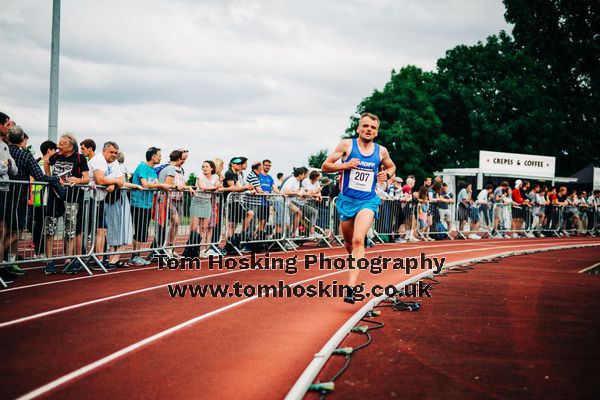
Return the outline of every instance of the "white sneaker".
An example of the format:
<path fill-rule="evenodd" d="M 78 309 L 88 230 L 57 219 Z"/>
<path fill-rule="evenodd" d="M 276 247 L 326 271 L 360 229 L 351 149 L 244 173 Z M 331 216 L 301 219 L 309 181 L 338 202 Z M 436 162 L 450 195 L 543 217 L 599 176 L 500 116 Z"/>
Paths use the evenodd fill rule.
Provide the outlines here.
<path fill-rule="evenodd" d="M 538 236 L 539 238 L 543 238 L 546 236 L 541 233 L 539 233 Z"/>
<path fill-rule="evenodd" d="M 519 238 L 519 235 L 517 233 L 513 233 L 512 236 L 513 239 Z"/>
<path fill-rule="evenodd" d="M 201 258 L 207 258 L 210 256 L 206 253 L 208 252 L 200 251 L 199 256 Z"/>
<path fill-rule="evenodd" d="M 468 238 L 471 239 L 481 239 L 481 236 L 480 236 L 476 234 L 472 234 L 468 235 Z"/>
<path fill-rule="evenodd" d="M 505 237 L 503 238 L 510 239 L 511 239 L 511 236 L 507 234 L 503 236 Z"/>
<path fill-rule="evenodd" d="M 211 247 L 212 248 L 210 248 L 204 252 L 201 252 L 201 258 L 203 253 L 206 257 L 207 257 L 211 255 L 216 256 L 222 255 L 220 253 L 216 251 Z"/>

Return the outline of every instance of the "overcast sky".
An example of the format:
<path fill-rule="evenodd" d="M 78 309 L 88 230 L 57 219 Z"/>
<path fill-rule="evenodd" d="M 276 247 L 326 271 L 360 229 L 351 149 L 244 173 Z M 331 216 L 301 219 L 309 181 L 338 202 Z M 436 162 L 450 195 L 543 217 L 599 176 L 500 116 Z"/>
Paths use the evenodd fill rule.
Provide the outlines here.
<path fill-rule="evenodd" d="M 412 64 L 431 71 L 445 51 L 459 44 L 473 44 L 502 29 L 510 30 L 503 17 L 504 8 L 500 0 L 442 0 L 236 1 L 62 0 L 59 118 L 59 132 L 72 131 L 79 141 L 90 137 L 100 145 L 107 140 L 115 140 L 126 154 L 126 164 L 134 169 L 150 145 L 163 148 L 163 162 L 170 151 L 181 146 L 191 151 L 185 173 L 198 172 L 203 159 L 219 157 L 227 161 L 233 156 L 244 155 L 251 160 L 268 158 L 273 161 L 273 172 L 290 172 L 293 166 L 306 165 L 308 155 L 324 148 L 331 150 L 343 134 L 359 102 L 388 81 L 392 69 Z M 26 130 L 38 156 L 40 143 L 47 139 L 52 0 L 3 0 L 0 16 L 0 42 L 3 50 L 0 71 L 0 108 Z"/>

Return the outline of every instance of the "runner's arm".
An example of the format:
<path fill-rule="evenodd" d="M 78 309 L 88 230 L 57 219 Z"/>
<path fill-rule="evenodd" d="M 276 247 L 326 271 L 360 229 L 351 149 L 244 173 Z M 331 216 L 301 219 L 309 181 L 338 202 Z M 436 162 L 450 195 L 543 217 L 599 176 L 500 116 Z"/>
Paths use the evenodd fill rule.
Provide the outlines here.
<path fill-rule="evenodd" d="M 390 177 L 394 175 L 396 170 L 396 167 L 389 155 L 388 151 L 385 147 L 381 146 L 380 159 L 381 157 L 381 165 L 384 167 L 378 172 L 377 177 L 379 182 L 387 181 Z"/>
<path fill-rule="evenodd" d="M 357 167 L 359 162 L 358 159 L 352 159 L 345 163 L 337 163 L 344 155 L 348 154 L 348 146 L 350 142 L 347 140 L 343 140 L 338 144 L 333 153 L 330 154 L 322 165 L 321 170 L 325 173 L 333 173 Z"/>

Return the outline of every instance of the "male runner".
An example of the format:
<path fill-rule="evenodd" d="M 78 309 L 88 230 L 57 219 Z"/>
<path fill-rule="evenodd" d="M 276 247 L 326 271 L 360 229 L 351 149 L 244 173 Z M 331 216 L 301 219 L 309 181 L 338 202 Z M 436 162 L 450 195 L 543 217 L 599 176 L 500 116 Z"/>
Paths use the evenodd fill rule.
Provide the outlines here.
<path fill-rule="evenodd" d="M 332 173 L 341 171 L 341 192 L 336 201 L 336 205 L 340 216 L 341 224 L 341 230 L 346 248 L 356 260 L 365 256 L 364 241 L 367 233 L 378 213 L 380 198 L 375 194 L 376 183 L 385 183 L 395 172 L 396 168 L 386 148 L 373 142 L 378 135 L 379 119 L 376 115 L 369 113 L 363 113 L 360 118 L 359 124 L 357 128 L 358 138 L 342 140 L 324 162 L 321 170 L 326 173 Z M 348 287 L 343 301 L 353 304 L 355 287 L 360 269 L 352 269 L 349 276 Z M 343 162 L 336 163 L 341 157 Z"/>

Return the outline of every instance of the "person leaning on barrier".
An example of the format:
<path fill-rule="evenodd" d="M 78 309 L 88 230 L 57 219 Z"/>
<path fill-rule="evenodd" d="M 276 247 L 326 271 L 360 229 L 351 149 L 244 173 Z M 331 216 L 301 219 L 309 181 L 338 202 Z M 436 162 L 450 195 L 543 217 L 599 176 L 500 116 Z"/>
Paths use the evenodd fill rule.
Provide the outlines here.
<path fill-rule="evenodd" d="M 480 213 L 483 214 L 486 226 L 491 226 L 491 218 L 490 211 L 491 213 L 490 204 L 490 198 L 492 194 L 493 190 L 493 186 L 491 184 L 487 184 L 483 190 L 481 190 L 477 197 L 476 204 L 478 208 Z"/>
<path fill-rule="evenodd" d="M 11 196 L 8 183 L 2 183 L 8 181 L 17 174 L 18 170 L 15 162 L 10 153 L 7 143 L 7 137 L 11 124 L 10 117 L 4 113 L 0 112 L 0 143 L 0 238 L 7 236 L 5 233 L 4 222 L 6 218 L 10 219 L 11 201 Z M 0 260 L 4 260 L 4 245 L 3 240 L 0 240 Z M 0 271 L 4 279 L 4 274 L 8 273 L 1 269 Z"/>
<path fill-rule="evenodd" d="M 186 184 L 185 175 L 183 165 L 187 159 L 188 150 L 179 149 L 171 152 L 169 156 L 169 163 L 166 167 L 162 168 L 158 174 L 158 181 L 172 186 L 173 188 L 169 193 L 167 198 L 169 213 L 170 224 L 169 228 L 167 246 L 175 246 L 178 229 L 180 223 L 183 218 L 183 213 L 184 191 L 190 192 L 193 196 L 195 192 L 194 189 Z M 157 247 L 160 247 L 164 240 L 164 225 L 159 222 L 160 235 L 155 236 Z M 169 248 L 164 250 L 168 256 L 177 258 L 181 257 L 173 249 Z"/>
<path fill-rule="evenodd" d="M 565 221 L 565 230 L 571 230 L 576 231 L 578 228 L 581 221 L 579 215 L 578 208 L 579 202 L 577 197 L 577 193 L 574 189 L 567 197 L 567 205 L 564 211 Z"/>
<path fill-rule="evenodd" d="M 555 209 L 557 221 L 558 233 L 559 236 L 563 236 L 567 235 L 564 232 L 567 219 L 565 216 L 565 207 L 569 204 L 567 200 L 568 196 L 567 187 L 562 186 L 558 188 L 555 201 L 552 203 Z M 562 212 L 562 222 L 560 219 L 560 215 Z"/>
<path fill-rule="evenodd" d="M 481 239 L 481 237 L 476 233 L 479 227 L 479 210 L 474 205 L 474 201 L 472 198 L 472 183 L 468 183 L 459 193 L 456 200 L 458 205 L 458 210 L 459 230 L 464 231 L 466 223 L 470 223 L 468 239 Z"/>
<path fill-rule="evenodd" d="M 46 258 L 45 253 L 43 235 L 44 217 L 47 205 L 49 188 L 44 185 L 32 183 L 29 197 L 29 211 L 27 221 L 28 225 L 27 229 L 31 231 L 34 248 L 34 257 L 41 258 Z M 40 144 L 40 151 L 43 156 L 48 154 L 53 155 L 57 150 L 57 146 L 55 142 L 48 140 Z M 43 174 L 44 166 L 42 156 L 35 160 Z M 35 181 L 32 175 L 31 180 Z"/>
<path fill-rule="evenodd" d="M 528 199 L 524 196 L 530 185 L 528 181 L 523 181 L 519 179 L 515 183 L 515 187 L 512 191 L 512 197 L 515 204 L 512 210 L 512 223 L 513 237 L 519 237 L 518 231 L 523 231 L 527 227 L 525 224 L 528 219 L 529 214 L 529 210 L 531 206 Z"/>
<path fill-rule="evenodd" d="M 441 186 L 440 195 L 438 200 L 439 206 L 440 221 L 444 224 L 446 229 L 449 231 L 452 229 L 452 210 L 450 206 L 452 204 L 454 204 L 454 200 L 453 195 L 449 190 L 447 183 L 442 183 Z"/>
<path fill-rule="evenodd" d="M 418 201 L 417 192 L 412 193 L 416 182 L 414 175 L 408 175 L 402 190 L 403 196 L 401 201 L 404 205 L 404 212 L 405 218 L 404 223 L 406 234 L 406 239 L 411 242 L 419 242 L 416 232 L 417 219 L 416 216 Z"/>
<path fill-rule="evenodd" d="M 143 186 L 129 183 L 126 178 L 127 170 L 119 160 L 120 151 L 118 151 L 116 160 L 108 164 L 107 170 L 105 176 L 106 178 L 123 180 L 123 184 L 121 189 L 117 188 L 115 184 L 106 187 L 107 194 L 104 201 L 105 205 L 105 219 L 107 230 L 106 238 L 109 252 L 108 259 L 109 269 L 120 268 L 126 267 L 127 263 L 120 261 L 120 253 L 124 252 L 127 246 L 133 243 L 133 226 L 131 216 L 131 207 L 127 193 L 123 188 L 138 190 L 143 190 Z"/>
<path fill-rule="evenodd" d="M 216 224 L 216 218 L 214 204 L 216 200 L 214 192 L 223 186 L 217 173 L 215 163 L 211 160 L 205 160 L 202 165 L 202 172 L 197 178 L 195 184 L 195 193 L 191 199 L 189 212 L 190 218 L 190 234 L 187 245 L 200 245 L 202 246 L 186 247 L 183 254 L 186 257 L 207 257 L 211 255 L 216 256 L 220 255 L 213 249 L 208 247 L 207 243 L 210 243 L 212 238 L 212 231 Z"/>
<path fill-rule="evenodd" d="M 224 192 L 225 200 L 229 200 L 227 209 L 227 241 L 236 247 L 240 247 L 241 240 L 247 238 L 247 231 L 254 216 L 253 211 L 246 209 L 240 197 L 236 195 L 229 199 L 230 193 L 240 193 L 253 189 L 251 185 L 245 184 L 240 180 L 240 176 L 242 169 L 243 160 L 239 157 L 234 157 L 229 164 L 229 168 L 225 173 L 223 187 L 218 190 Z M 242 230 L 241 234 L 234 234 L 236 224 L 242 223 Z"/>
<path fill-rule="evenodd" d="M 265 228 L 269 215 L 270 208 L 266 194 L 262 187 L 260 179 L 260 175 L 262 175 L 263 166 L 261 161 L 256 161 L 252 163 L 251 170 L 246 179 L 248 184 L 252 186 L 253 190 L 250 194 L 246 196 L 246 203 L 253 211 L 256 217 L 255 220 L 258 221 L 256 232 L 251 237 L 257 240 L 265 240 L 266 236 Z"/>
<path fill-rule="evenodd" d="M 293 177 L 288 177 L 283 185 L 281 190 L 284 195 L 292 197 L 289 206 L 290 211 L 293 215 L 291 237 L 296 237 L 298 233 L 301 217 L 305 216 L 309 221 L 310 225 L 309 230 L 309 236 L 314 234 L 317 215 L 317 210 L 313 207 L 307 204 L 302 197 L 314 197 L 314 195 L 306 192 L 302 187 L 302 182 L 306 177 L 308 173 L 308 169 L 305 167 L 294 168 Z"/>
<path fill-rule="evenodd" d="M 588 229 L 588 214 L 589 206 L 587 203 L 587 193 L 588 192 L 584 191 L 577 192 L 578 208 L 580 221 L 581 221 L 579 229 L 579 233 L 583 235 L 587 233 Z"/>
<path fill-rule="evenodd" d="M 278 194 L 280 193 L 279 187 L 273 178 L 269 175 L 272 165 L 271 160 L 267 159 L 262 161 L 263 170 L 259 177 L 260 182 L 263 192 L 269 194 L 273 193 Z M 280 197 L 271 196 L 268 200 L 273 208 L 275 220 L 275 238 L 281 238 L 283 230 L 284 217 L 283 213 L 284 209 L 284 203 Z"/>
<path fill-rule="evenodd" d="M 507 181 L 502 181 L 499 185 L 493 192 L 492 198 L 492 202 L 494 207 L 494 227 L 491 235 L 497 235 L 503 237 L 498 231 L 500 229 L 501 215 L 504 209 L 503 201 L 506 195 L 509 184 Z"/>
<path fill-rule="evenodd" d="M 319 170 L 314 170 L 309 173 L 308 177 L 303 180 L 302 185 L 306 194 L 313 196 L 313 200 L 309 203 L 317 210 L 317 217 L 315 225 L 326 230 L 329 224 L 327 219 L 324 218 L 325 214 L 325 209 L 329 209 L 329 202 L 323 202 L 322 187 L 320 183 L 321 174 Z M 328 236 L 326 231 L 324 236 Z M 321 243 L 322 245 L 326 246 L 325 244 Z"/>
<path fill-rule="evenodd" d="M 428 220 L 428 228 L 429 232 L 436 232 L 442 228 L 440 225 L 440 219 L 439 206 L 441 202 L 441 190 L 442 186 L 440 181 L 434 181 L 428 189 L 427 193 L 429 201 Z M 435 240 L 430 236 L 426 236 L 426 240 L 431 241 Z M 437 237 L 438 235 L 434 236 Z"/>
<path fill-rule="evenodd" d="M 155 192 L 151 190 L 145 190 L 131 193 L 131 216 L 133 223 L 134 230 L 133 235 L 133 248 L 132 257 L 127 264 L 134 266 L 141 266 L 150 264 L 150 261 L 144 259 L 139 255 L 139 251 L 148 239 L 148 229 L 152 215 L 153 201 Z M 167 191 L 172 188 L 172 185 L 158 182 L 158 177 L 154 169 L 154 167 L 161 162 L 161 152 L 160 148 L 154 147 L 150 147 L 145 154 L 146 161 L 140 162 L 133 175 L 132 180 L 133 184 L 142 186 L 145 189 L 161 189 Z"/>
<path fill-rule="evenodd" d="M 545 228 L 549 230 L 558 231 L 554 234 L 558 234 L 559 211 L 557 191 L 556 187 L 552 187 L 547 191 L 546 212 L 546 223 Z"/>
<path fill-rule="evenodd" d="M 48 212 L 45 218 L 44 233 L 46 237 L 46 255 L 51 258 L 54 246 L 54 237 L 57 232 L 58 217 L 64 216 L 64 237 L 66 244 L 66 256 L 72 256 L 77 254 L 76 249 L 82 249 L 83 207 L 84 190 L 74 185 L 86 185 L 90 182 L 88 165 L 84 156 L 77 152 L 78 146 L 76 138 L 70 132 L 60 136 L 58 144 L 58 152 L 52 155 L 43 157 L 45 174 L 50 176 L 53 165 L 52 175 L 61 177 L 61 181 L 69 184 L 65 191 L 64 196 L 59 196 L 54 190 L 50 191 L 48 207 Z M 63 273 L 82 267 L 77 259 L 73 258 L 66 265 Z M 49 261 L 46 266 L 45 273 L 50 274 L 56 273 L 54 261 Z"/>
<path fill-rule="evenodd" d="M 545 237 L 540 231 L 544 224 L 545 214 L 545 204 L 546 204 L 544 196 L 546 191 L 542 189 L 539 184 L 535 184 L 527 195 L 527 197 L 532 207 L 531 214 L 532 212 L 532 221 L 530 229 L 535 236 L 540 237 Z"/>
<path fill-rule="evenodd" d="M 93 186 L 99 185 L 107 187 L 113 185 L 119 191 L 124 183 L 123 177 L 113 178 L 108 176 L 109 172 L 109 165 L 116 161 L 119 148 L 115 142 L 110 141 L 103 144 L 102 152 L 93 156 L 88 162 L 90 173 L 90 184 Z M 105 219 L 105 200 L 107 193 L 106 188 L 96 188 L 94 193 L 97 212 L 96 215 L 96 223 L 92 225 L 96 231 L 95 250 L 97 254 L 103 253 L 105 249 L 107 227 Z M 105 269 L 109 270 L 115 268 L 114 264 L 110 264 L 106 255 L 102 262 Z"/>
<path fill-rule="evenodd" d="M 392 183 L 388 188 L 387 192 L 390 197 L 395 203 L 393 211 L 395 215 L 393 215 L 393 224 L 392 229 L 394 233 L 392 236 L 395 243 L 404 243 L 407 241 L 401 236 L 402 232 L 401 226 L 404 226 L 406 215 L 406 210 L 405 203 L 401 201 L 403 197 L 403 192 L 402 188 L 404 180 L 398 176 L 392 177 Z"/>
<path fill-rule="evenodd" d="M 27 202 L 30 185 L 25 183 L 15 183 L 10 186 L 10 204 L 5 203 L 6 211 L 5 220 L 8 233 L 4 238 L 4 245 L 5 251 L 8 250 L 8 261 L 11 262 L 16 259 L 18 247 L 17 240 L 24 229 L 27 213 Z M 29 182 L 32 175 L 36 181 L 54 182 L 59 183 L 58 177 L 51 177 L 44 174 L 31 153 L 23 151 L 21 146 L 25 141 L 25 134 L 21 127 L 17 126 L 13 126 L 8 130 L 9 151 L 15 162 L 18 171 L 12 180 L 24 182 Z M 6 267 L 6 270 L 23 276 L 26 273 L 15 264 Z"/>
<path fill-rule="evenodd" d="M 91 222 L 91 217 L 95 211 L 96 202 L 91 200 L 92 190 L 84 191 L 83 203 L 85 208 L 84 210 L 90 218 L 83 228 L 83 246 L 82 251 L 85 252 L 87 247 L 88 242 L 92 240 L 93 236 L 92 236 L 97 227 Z M 89 166 L 89 161 L 96 156 L 96 144 L 94 140 L 90 139 L 85 139 L 80 142 L 79 147 L 80 153 L 85 157 L 88 162 L 88 168 Z M 93 174 L 90 169 L 90 180 L 93 184 Z M 67 273 L 74 272 L 67 269 Z"/>

